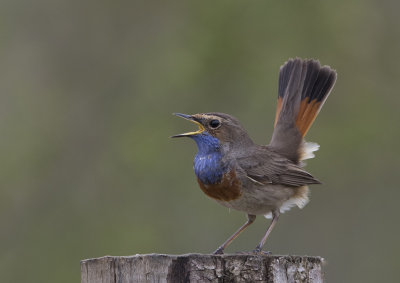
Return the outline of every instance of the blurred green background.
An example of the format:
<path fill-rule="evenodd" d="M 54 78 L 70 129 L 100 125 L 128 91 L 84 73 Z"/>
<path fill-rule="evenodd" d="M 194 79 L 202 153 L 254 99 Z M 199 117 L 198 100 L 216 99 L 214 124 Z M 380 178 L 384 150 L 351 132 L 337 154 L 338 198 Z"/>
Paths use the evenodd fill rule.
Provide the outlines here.
<path fill-rule="evenodd" d="M 276 104 L 278 69 L 287 59 L 296 56 L 318 59 L 338 70 L 338 82 L 307 138 L 322 145 L 317 158 L 309 161 L 307 169 L 322 181 L 323 185 L 312 187 L 311 201 L 303 210 L 293 209 L 282 216 L 265 248 L 277 254 L 319 255 L 327 260 L 326 277 L 329 282 L 395 282 L 399 271 L 399 186 L 400 96 L 399 91 L 400 5 L 397 1 L 131 1 L 2 0 L 0 4 L 0 259 L 1 282 L 80 282 L 80 259 L 107 255 L 130 255 L 138 253 L 210 253 L 246 220 L 245 214 L 225 209 L 204 195 L 198 187 L 191 166 L 197 148 L 191 140 L 170 140 L 168 136 L 193 129 L 193 125 L 171 115 L 172 112 L 193 113 L 217 111 L 233 114 L 239 119 L 257 143 L 267 143 L 271 136 Z M 228 252 L 254 249 L 269 223 L 261 216 L 259 220 L 229 247 Z"/>

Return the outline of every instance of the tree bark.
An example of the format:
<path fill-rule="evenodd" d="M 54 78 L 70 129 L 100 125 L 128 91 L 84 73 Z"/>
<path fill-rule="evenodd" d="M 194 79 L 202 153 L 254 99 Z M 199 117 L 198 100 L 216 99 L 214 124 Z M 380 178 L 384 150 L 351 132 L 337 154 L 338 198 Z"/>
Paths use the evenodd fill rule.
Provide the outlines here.
<path fill-rule="evenodd" d="M 178 255 L 148 254 L 122 257 L 108 256 L 81 261 L 81 283 L 100 283 L 156 282 L 169 282 L 173 283 L 186 282 L 264 282 L 268 283 L 295 282 L 302 282 L 319 283 L 323 282 L 322 266 L 324 261 L 322 257 L 298 256 L 288 256 L 241 254 L 213 255 L 194 254 Z"/>

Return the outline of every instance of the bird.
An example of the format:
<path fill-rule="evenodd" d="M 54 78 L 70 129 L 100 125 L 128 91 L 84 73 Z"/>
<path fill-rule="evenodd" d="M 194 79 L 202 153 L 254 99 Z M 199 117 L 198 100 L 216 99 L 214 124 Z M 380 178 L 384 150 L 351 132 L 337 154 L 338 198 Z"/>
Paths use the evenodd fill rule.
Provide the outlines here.
<path fill-rule="evenodd" d="M 319 149 L 319 145 L 311 142 L 306 142 L 304 138 L 330 93 L 336 81 L 337 75 L 336 71 L 329 66 L 322 66 L 318 60 L 312 59 L 303 59 L 296 57 L 285 62 L 280 68 L 278 86 L 278 96 L 273 133 L 269 145 L 260 145 L 255 143 L 237 119 L 231 115 L 218 112 L 202 113 L 191 115 L 177 113 L 173 114 L 190 121 L 198 126 L 198 130 L 172 136 L 171 138 L 188 137 L 194 140 L 197 145 L 198 151 L 195 156 L 193 166 L 197 181 L 202 191 L 208 196 L 227 208 L 245 212 L 247 216 L 247 220 L 237 231 L 215 250 L 213 254 L 223 254 L 227 246 L 255 221 L 257 215 L 263 215 L 272 219 L 263 237 L 256 247 L 253 252 L 257 254 L 263 253 L 262 249 L 270 234 L 277 222 L 280 214 L 296 206 L 302 209 L 309 201 L 309 185 L 322 183 L 304 169 L 304 160 L 315 157 L 313 152 Z"/>

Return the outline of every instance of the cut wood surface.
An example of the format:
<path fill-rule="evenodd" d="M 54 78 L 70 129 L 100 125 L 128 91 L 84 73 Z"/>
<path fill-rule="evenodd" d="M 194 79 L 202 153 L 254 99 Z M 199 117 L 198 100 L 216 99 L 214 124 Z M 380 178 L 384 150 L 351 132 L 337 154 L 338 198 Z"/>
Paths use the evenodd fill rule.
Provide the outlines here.
<path fill-rule="evenodd" d="M 212 255 L 198 254 L 170 255 L 162 254 L 140 254 L 132 256 L 108 256 L 81 261 L 81 283 L 102 283 L 154 282 L 257 282 L 278 283 L 285 282 L 302 282 L 319 283 L 323 282 L 322 266 L 324 261 L 321 257 L 241 254 Z"/>

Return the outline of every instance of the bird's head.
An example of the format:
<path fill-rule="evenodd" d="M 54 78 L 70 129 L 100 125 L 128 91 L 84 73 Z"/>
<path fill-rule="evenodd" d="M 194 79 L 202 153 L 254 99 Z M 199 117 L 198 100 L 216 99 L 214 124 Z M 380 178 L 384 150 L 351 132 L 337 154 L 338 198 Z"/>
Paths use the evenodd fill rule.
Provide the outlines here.
<path fill-rule="evenodd" d="M 230 147 L 237 144 L 241 145 L 246 143 L 252 143 L 252 142 L 247 133 L 240 124 L 237 119 L 230 115 L 222 113 L 205 113 L 189 115 L 178 113 L 174 113 L 174 115 L 178 116 L 197 124 L 198 128 L 198 131 L 189 132 L 172 136 L 173 138 L 182 137 L 189 137 L 195 140 L 200 151 L 205 147 L 210 150 L 217 147 L 224 146 Z"/>

